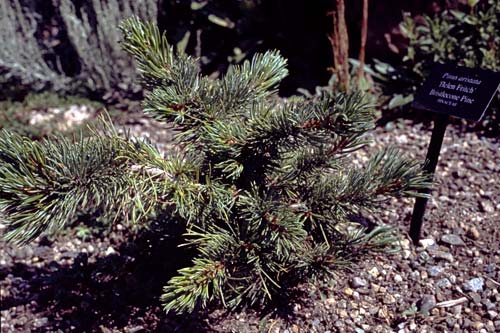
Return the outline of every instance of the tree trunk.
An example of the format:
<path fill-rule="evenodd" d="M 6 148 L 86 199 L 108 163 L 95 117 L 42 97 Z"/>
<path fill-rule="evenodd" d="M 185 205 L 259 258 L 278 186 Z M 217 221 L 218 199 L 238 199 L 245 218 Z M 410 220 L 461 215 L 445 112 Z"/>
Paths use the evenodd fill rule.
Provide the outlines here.
<path fill-rule="evenodd" d="M 332 46 L 334 65 L 334 71 L 337 75 L 340 83 L 340 88 L 347 92 L 350 90 L 349 54 L 349 40 L 346 22 L 345 19 L 345 4 L 344 0 L 335 0 L 335 9 L 329 14 L 332 15 L 333 23 L 333 30 L 331 35 L 329 38 Z"/>
<path fill-rule="evenodd" d="M 359 87 L 360 82 L 364 75 L 365 57 L 366 51 L 365 51 L 367 39 L 368 29 L 368 16 L 369 0 L 363 0 L 363 12 L 362 16 L 361 37 L 361 41 L 359 57 L 359 67 L 357 73 L 357 83 Z"/>

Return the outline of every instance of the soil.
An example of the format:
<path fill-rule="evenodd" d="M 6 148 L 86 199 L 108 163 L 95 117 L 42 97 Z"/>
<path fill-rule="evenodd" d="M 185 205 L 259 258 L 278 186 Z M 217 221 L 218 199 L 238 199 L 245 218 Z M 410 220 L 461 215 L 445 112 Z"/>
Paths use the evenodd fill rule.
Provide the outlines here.
<path fill-rule="evenodd" d="M 314 283 L 305 283 L 297 288 L 297 297 L 289 299 L 268 312 L 249 310 L 238 313 L 229 313 L 218 308 L 188 316 L 165 315 L 158 300 L 162 286 L 184 259 L 173 255 L 176 244 L 151 231 L 134 235 L 118 224 L 110 233 L 98 233 L 87 239 L 75 236 L 74 230 L 55 237 L 42 237 L 29 245 L 20 247 L 0 241 L 1 253 L 0 262 L 1 332 L 127 332 L 278 332 L 287 333 L 310 332 L 500 332 L 500 144 L 498 139 L 480 137 L 476 134 L 451 126 L 446 134 L 436 175 L 436 184 L 432 199 L 428 204 L 422 239 L 419 246 L 412 246 L 407 235 L 413 204 L 411 199 L 396 199 L 384 209 L 374 222 L 392 225 L 401 232 L 401 251 L 393 255 L 374 255 L 331 277 Z M 399 120 L 378 128 L 373 133 L 374 143 L 357 154 L 361 164 L 375 150 L 390 144 L 400 148 L 403 152 L 420 160 L 424 159 L 431 132 L 429 126 Z"/>

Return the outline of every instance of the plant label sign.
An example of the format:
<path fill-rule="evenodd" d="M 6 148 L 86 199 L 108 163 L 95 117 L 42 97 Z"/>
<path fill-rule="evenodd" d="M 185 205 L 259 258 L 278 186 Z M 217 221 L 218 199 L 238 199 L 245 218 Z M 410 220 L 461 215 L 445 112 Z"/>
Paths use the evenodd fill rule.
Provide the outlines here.
<path fill-rule="evenodd" d="M 435 65 L 429 77 L 418 91 L 412 104 L 414 108 L 435 112 L 439 114 L 434 121 L 434 126 L 423 170 L 432 175 L 435 173 L 443 140 L 448 122 L 449 115 L 475 121 L 480 120 L 497 92 L 500 85 L 500 74 L 491 71 L 446 65 Z M 415 245 L 419 242 L 428 197 L 418 197 L 415 202 L 409 234 Z M 420 193 L 430 195 L 430 189 L 421 189 Z"/>
<path fill-rule="evenodd" d="M 458 67 L 450 65 L 436 64 L 430 75 L 421 88 L 418 90 L 412 105 L 415 108 L 449 115 L 475 121 L 479 121 L 497 92 L 500 84 L 500 73 L 479 69 L 462 67 Z"/>

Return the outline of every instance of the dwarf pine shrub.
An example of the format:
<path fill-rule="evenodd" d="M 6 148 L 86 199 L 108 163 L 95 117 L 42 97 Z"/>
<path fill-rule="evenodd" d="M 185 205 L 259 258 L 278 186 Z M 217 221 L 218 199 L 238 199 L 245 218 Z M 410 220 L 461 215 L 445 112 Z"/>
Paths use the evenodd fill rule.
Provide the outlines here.
<path fill-rule="evenodd" d="M 330 272 L 368 251 L 391 249 L 394 239 L 388 227 L 377 227 L 369 233 L 351 220 L 365 213 L 375 213 L 386 199 L 403 195 L 416 196 L 419 189 L 429 186 L 428 179 L 415 161 L 401 157 L 394 149 L 386 149 L 372 156 L 363 168 L 354 167 L 351 153 L 367 144 L 364 134 L 373 127 L 371 107 L 364 102 L 362 94 L 325 92 L 313 98 L 294 97 L 287 100 L 277 98 L 276 87 L 287 74 L 286 61 L 276 50 L 257 55 L 240 65 L 231 67 L 221 79 L 211 79 L 201 74 L 197 60 L 174 49 L 154 25 L 132 18 L 122 24 L 124 50 L 134 56 L 143 81 L 148 90 L 144 103 L 144 112 L 160 121 L 171 122 L 181 129 L 176 139 L 180 148 L 179 152 L 162 154 L 151 144 L 119 136 L 109 124 L 97 130 L 92 137 L 72 142 L 62 136 L 36 143 L 4 130 L 0 135 L 0 203 L 7 220 L 6 239 L 21 243 L 32 240 L 42 233 L 60 229 L 80 210 L 98 206 L 103 214 L 145 225 L 153 217 L 169 216 L 159 223 L 175 223 L 183 229 L 183 246 L 191 247 L 195 254 L 190 265 L 182 268 L 166 283 L 162 297 L 166 311 L 190 312 L 214 302 L 231 309 L 241 306 L 258 306 L 287 291 L 287 287 L 310 277 Z"/>

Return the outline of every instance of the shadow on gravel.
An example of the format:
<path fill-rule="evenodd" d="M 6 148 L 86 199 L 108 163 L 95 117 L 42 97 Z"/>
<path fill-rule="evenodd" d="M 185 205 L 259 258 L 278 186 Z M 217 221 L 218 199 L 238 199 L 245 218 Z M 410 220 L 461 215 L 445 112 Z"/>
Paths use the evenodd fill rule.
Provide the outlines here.
<path fill-rule="evenodd" d="M 476 132 L 480 136 L 491 138 L 498 138 L 500 135 L 500 98 L 497 105 L 487 110 L 481 121 L 477 122 L 467 120 L 454 117 L 449 118 L 449 123 L 460 129 L 463 132 Z M 390 123 L 403 119 L 409 120 L 414 124 L 422 124 L 427 128 L 432 129 L 432 120 L 435 116 L 435 114 L 431 112 L 412 109 L 407 107 L 403 107 L 397 109 L 384 112 L 381 117 L 377 119 L 376 124 L 377 126 L 382 127 L 386 126 Z"/>
<path fill-rule="evenodd" d="M 148 232 L 121 244 L 117 253 L 98 258 L 91 263 L 86 253 L 71 253 L 74 258 L 73 264 L 67 266 L 51 261 L 41 268 L 15 263 L 10 267 L 4 267 L 0 273 L 2 280 L 9 274 L 14 275 L 10 296 L 2 298 L 0 309 L 4 310 L 17 306 L 29 305 L 38 318 L 46 318 L 38 325 L 39 329 L 32 332 L 97 332 L 108 333 L 113 328 L 126 332 L 202 332 L 207 331 L 202 317 L 190 316 L 168 316 L 164 314 L 159 301 L 163 286 L 178 268 L 187 265 L 191 257 L 188 253 L 181 256 L 175 239 L 171 241 L 162 239 L 152 232 Z"/>

